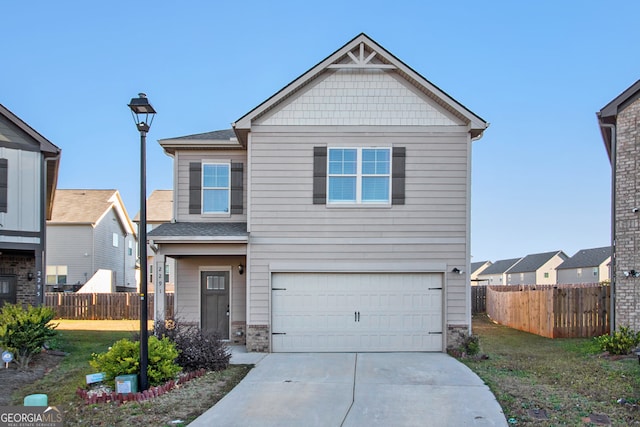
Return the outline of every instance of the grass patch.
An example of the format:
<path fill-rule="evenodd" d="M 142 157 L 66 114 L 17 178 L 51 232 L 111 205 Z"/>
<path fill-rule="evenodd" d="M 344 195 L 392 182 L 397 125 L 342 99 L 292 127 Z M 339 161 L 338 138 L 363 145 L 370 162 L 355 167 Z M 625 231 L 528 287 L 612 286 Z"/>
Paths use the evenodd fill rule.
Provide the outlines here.
<path fill-rule="evenodd" d="M 24 396 L 36 393 L 44 393 L 48 395 L 49 404 L 53 406 L 61 405 L 74 399 L 77 388 L 86 386 L 85 376 L 96 371 L 88 364 L 92 353 L 104 352 L 117 340 L 131 337 L 131 332 L 105 331 L 59 331 L 59 337 L 56 342 L 58 349 L 69 354 L 62 359 L 58 367 L 50 372 L 42 379 L 24 387 L 12 395 L 13 404 L 22 404 Z"/>
<path fill-rule="evenodd" d="M 481 377 L 493 391 L 502 407 L 506 417 L 517 421 L 517 425 L 584 425 L 585 418 L 593 414 L 606 414 L 614 425 L 633 425 L 640 422 L 640 412 L 637 406 L 616 403 L 619 398 L 632 403 L 640 401 L 640 366 L 636 357 L 613 359 L 604 357 L 592 339 L 549 339 L 495 324 L 484 315 L 474 317 L 473 330 L 480 338 L 481 353 L 488 356 L 488 360 L 467 359 L 462 361 Z M 546 412 L 548 419 L 541 421 L 532 415 L 533 410 Z"/>
<path fill-rule="evenodd" d="M 69 354 L 65 357 L 42 378 L 21 388 L 11 396 L 13 404 L 21 405 L 25 395 L 37 393 L 48 394 L 49 404 L 63 411 L 65 426 L 107 425 L 112 426 L 153 426 L 184 425 L 193 420 L 212 406 L 241 381 L 253 365 L 232 365 L 226 370 L 207 373 L 176 388 L 165 395 L 141 403 L 130 402 L 120 405 L 116 403 L 87 405 L 75 394 L 78 387 L 86 387 L 85 375 L 96 372 L 88 363 L 92 353 L 104 352 L 116 341 L 123 338 L 131 338 L 132 332 L 98 331 L 67 331 L 59 331 L 58 349 Z"/>

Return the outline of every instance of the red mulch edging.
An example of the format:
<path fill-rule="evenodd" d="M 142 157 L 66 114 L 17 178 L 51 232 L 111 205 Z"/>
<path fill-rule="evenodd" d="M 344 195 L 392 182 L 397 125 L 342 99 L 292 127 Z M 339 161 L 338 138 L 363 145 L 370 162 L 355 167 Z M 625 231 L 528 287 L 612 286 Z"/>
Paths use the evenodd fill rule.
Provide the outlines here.
<path fill-rule="evenodd" d="M 85 389 L 78 387 L 76 394 L 84 400 L 85 404 L 90 404 L 114 402 L 121 404 L 128 401 L 141 402 L 163 395 L 167 393 L 176 387 L 185 383 L 195 378 L 202 377 L 206 372 L 205 368 L 199 370 L 190 372 L 179 376 L 177 381 L 172 380 L 168 381 L 163 385 L 151 387 L 143 392 L 131 393 L 118 393 L 114 392 L 89 395 L 89 391 Z"/>

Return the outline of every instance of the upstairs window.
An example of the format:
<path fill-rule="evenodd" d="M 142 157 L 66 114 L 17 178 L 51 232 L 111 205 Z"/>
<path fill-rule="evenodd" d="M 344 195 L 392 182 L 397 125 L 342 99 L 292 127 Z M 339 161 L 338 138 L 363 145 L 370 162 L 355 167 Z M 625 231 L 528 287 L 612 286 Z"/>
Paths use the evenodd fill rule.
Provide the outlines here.
<path fill-rule="evenodd" d="M 202 212 L 205 214 L 228 214 L 230 202 L 230 164 L 210 164 L 204 163 L 202 166 Z"/>
<path fill-rule="evenodd" d="M 328 203 L 334 203 L 339 204 L 343 203 L 362 204 L 370 203 L 385 204 L 391 204 L 391 148 L 328 148 L 328 192 Z"/>

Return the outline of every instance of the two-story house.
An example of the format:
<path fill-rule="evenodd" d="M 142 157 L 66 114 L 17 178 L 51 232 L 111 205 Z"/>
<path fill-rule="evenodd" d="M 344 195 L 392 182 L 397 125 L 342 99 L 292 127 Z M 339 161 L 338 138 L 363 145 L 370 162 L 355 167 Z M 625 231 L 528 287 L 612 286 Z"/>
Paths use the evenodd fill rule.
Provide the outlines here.
<path fill-rule="evenodd" d="M 38 305 L 44 303 L 44 278 L 46 229 L 45 222 L 51 215 L 58 174 L 61 150 L 6 108 L 0 104 L 0 305 L 7 303 L 16 303 Z"/>
<path fill-rule="evenodd" d="M 514 285 L 557 284 L 557 276 L 556 267 L 565 261 L 568 257 L 562 250 L 543 253 L 529 254 L 516 263 L 505 272 L 507 285 Z"/>
<path fill-rule="evenodd" d="M 597 283 L 610 280 L 611 246 L 587 249 L 582 249 L 559 265 L 556 269 L 557 273 L 557 284 L 564 284 Z"/>
<path fill-rule="evenodd" d="M 476 279 L 479 283 L 489 285 L 507 285 L 507 279 L 506 272 L 523 258 L 514 258 L 512 259 L 505 259 L 496 261 L 479 273 L 476 277 Z"/>
<path fill-rule="evenodd" d="M 611 277 L 612 297 L 612 315 L 611 324 L 613 329 L 623 326 L 628 326 L 635 330 L 640 330 L 640 196 L 638 189 L 640 185 L 640 145 L 638 141 L 638 124 L 640 120 L 640 80 L 638 80 L 600 110 L 597 114 L 600 129 L 612 168 L 612 273 Z"/>
<path fill-rule="evenodd" d="M 54 208 L 50 219 L 47 223 L 47 245 L 46 284 L 49 291 L 62 291 L 79 290 L 91 292 L 113 292 L 118 291 L 135 292 L 137 288 L 136 277 L 136 234 L 118 190 L 70 189 L 59 189 L 56 191 Z"/>
<path fill-rule="evenodd" d="M 162 224 L 169 223 L 173 220 L 174 216 L 173 209 L 173 190 L 154 190 L 147 199 L 146 214 L 147 233 Z M 164 260 L 163 284 L 166 292 L 174 292 L 173 279 L 175 268 L 175 262 L 171 257 Z M 147 260 L 148 270 L 147 286 L 148 292 L 154 292 L 154 286 L 155 282 L 154 278 L 155 252 L 156 248 L 152 246 L 148 246 L 147 251 Z M 140 222 L 139 215 L 139 211 L 134 218 L 133 221 L 138 229 Z"/>
<path fill-rule="evenodd" d="M 470 268 L 470 170 L 472 141 L 480 138 L 489 124 L 365 35 L 360 34 L 235 122 L 233 129 L 160 140 L 161 147 L 174 159 L 174 183 L 175 223 L 161 225 L 148 234 L 149 243 L 159 248 L 155 258 L 170 257 L 176 259 L 175 300 L 177 316 L 236 341 L 245 341 L 248 351 L 294 352 L 299 351 L 443 351 L 471 332 L 469 272 Z M 156 319 L 161 319 L 164 307 L 156 307 Z M 159 279 L 162 263 L 156 262 L 155 271 Z M 156 295 L 164 290 L 156 281 Z"/>

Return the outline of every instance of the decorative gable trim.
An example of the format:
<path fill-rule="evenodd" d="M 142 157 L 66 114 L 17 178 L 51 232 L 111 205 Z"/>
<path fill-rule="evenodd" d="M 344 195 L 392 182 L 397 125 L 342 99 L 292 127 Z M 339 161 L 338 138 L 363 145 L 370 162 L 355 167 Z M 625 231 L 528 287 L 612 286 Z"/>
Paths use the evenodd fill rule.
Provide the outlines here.
<path fill-rule="evenodd" d="M 233 127 L 242 145 L 246 145 L 246 135 L 251 130 L 252 122 L 277 106 L 286 99 L 292 96 L 321 74 L 332 68 L 385 68 L 387 72 L 393 72 L 415 86 L 417 90 L 432 98 L 435 102 L 455 115 L 467 125 L 472 138 L 479 138 L 487 127 L 488 123 L 452 98 L 443 91 L 416 72 L 366 35 L 362 33 L 265 101 L 233 123 Z"/>

